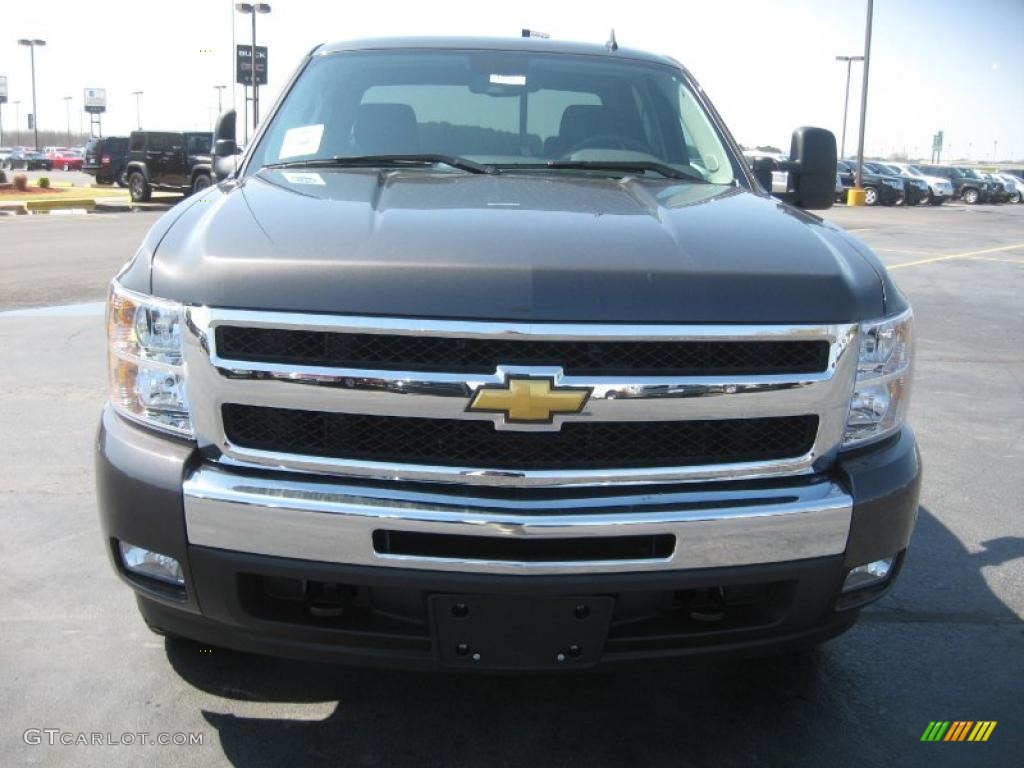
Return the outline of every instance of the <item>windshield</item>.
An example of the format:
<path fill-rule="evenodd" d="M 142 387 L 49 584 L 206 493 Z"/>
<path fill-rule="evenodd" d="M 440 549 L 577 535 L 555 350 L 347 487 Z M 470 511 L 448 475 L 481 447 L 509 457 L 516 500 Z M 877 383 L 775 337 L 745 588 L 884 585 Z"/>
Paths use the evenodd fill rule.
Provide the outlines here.
<path fill-rule="evenodd" d="M 580 172 L 548 168 L 548 162 L 662 164 L 714 183 L 729 184 L 735 179 L 732 159 L 712 123 L 678 70 L 662 65 L 609 57 L 501 51 L 444 51 L 411 50 L 346 52 L 314 56 L 291 90 L 253 153 L 249 172 L 268 164 L 385 155 L 436 155 L 467 159 L 503 169 L 530 168 L 551 172 Z"/>

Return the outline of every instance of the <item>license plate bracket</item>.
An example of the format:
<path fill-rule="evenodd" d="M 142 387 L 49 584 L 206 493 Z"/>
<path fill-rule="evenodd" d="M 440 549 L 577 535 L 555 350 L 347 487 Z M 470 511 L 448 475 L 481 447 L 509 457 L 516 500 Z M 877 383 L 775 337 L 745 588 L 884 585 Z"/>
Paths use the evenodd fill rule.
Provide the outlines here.
<path fill-rule="evenodd" d="M 592 666 L 600 657 L 610 625 L 615 600 L 608 596 L 572 596 L 544 597 L 434 594 L 428 597 L 436 651 L 441 664 L 465 668 L 538 670 Z"/>

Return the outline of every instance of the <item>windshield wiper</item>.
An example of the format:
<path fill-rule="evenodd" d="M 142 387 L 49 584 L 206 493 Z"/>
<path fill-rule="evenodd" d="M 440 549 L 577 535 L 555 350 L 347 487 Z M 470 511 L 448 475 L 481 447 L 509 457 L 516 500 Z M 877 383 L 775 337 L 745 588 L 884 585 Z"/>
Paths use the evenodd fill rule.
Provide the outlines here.
<path fill-rule="evenodd" d="M 698 171 L 687 170 L 657 161 L 637 160 L 552 160 L 542 164 L 506 164 L 498 167 L 509 168 L 571 170 L 604 170 L 620 172 L 627 174 L 631 172 L 655 172 L 667 178 L 709 183 Z"/>
<path fill-rule="evenodd" d="M 451 155 L 429 153 L 431 154 L 408 154 L 344 156 L 274 163 L 261 166 L 265 168 L 276 169 L 325 167 L 343 167 L 368 168 L 386 166 L 420 166 L 441 164 L 476 174 L 490 174 L 499 173 L 496 168 L 467 159 Z"/>

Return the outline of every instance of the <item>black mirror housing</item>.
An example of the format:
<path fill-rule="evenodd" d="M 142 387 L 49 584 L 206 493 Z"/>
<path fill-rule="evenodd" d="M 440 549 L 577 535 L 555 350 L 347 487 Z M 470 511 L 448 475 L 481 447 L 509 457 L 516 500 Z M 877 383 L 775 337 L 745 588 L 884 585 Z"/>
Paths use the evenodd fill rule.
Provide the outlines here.
<path fill-rule="evenodd" d="M 238 167 L 238 156 L 241 152 L 237 145 L 236 138 L 236 124 L 237 112 L 233 108 L 223 113 L 218 120 L 214 133 L 213 162 L 213 172 L 216 180 L 220 181 L 234 174 Z"/>
<path fill-rule="evenodd" d="M 826 129 L 805 126 L 796 129 L 792 135 L 789 166 L 789 181 L 787 195 L 794 204 L 805 209 L 827 209 L 832 206 L 835 192 L 835 181 L 837 154 L 835 135 Z"/>

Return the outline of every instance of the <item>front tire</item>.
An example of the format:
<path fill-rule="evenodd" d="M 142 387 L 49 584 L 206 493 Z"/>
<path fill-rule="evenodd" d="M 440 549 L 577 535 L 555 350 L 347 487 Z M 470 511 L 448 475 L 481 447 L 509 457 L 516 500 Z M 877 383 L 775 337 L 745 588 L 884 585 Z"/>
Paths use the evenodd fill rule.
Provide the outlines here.
<path fill-rule="evenodd" d="M 146 202 L 150 200 L 152 191 L 150 186 L 146 181 L 144 176 L 139 172 L 134 172 L 129 175 L 128 181 L 131 200 L 134 202 Z"/>
<path fill-rule="evenodd" d="M 125 169 L 121 169 L 116 175 L 114 180 L 119 187 L 124 188 L 128 186 L 127 174 Z"/>
<path fill-rule="evenodd" d="M 864 187 L 865 199 L 865 205 L 870 206 L 876 206 L 879 202 L 879 197 L 877 189 L 870 186 Z"/>
<path fill-rule="evenodd" d="M 1009 202 L 1016 204 L 1020 204 L 1022 201 L 1022 194 L 1019 190 L 1010 198 Z"/>
<path fill-rule="evenodd" d="M 962 196 L 962 200 L 967 204 L 974 205 L 978 203 L 980 196 L 978 189 L 968 188 L 970 189 L 965 190 Z"/>
<path fill-rule="evenodd" d="M 196 194 L 211 186 L 212 182 L 211 177 L 205 173 L 203 174 L 198 174 L 193 181 L 191 189 L 192 194 Z"/>

